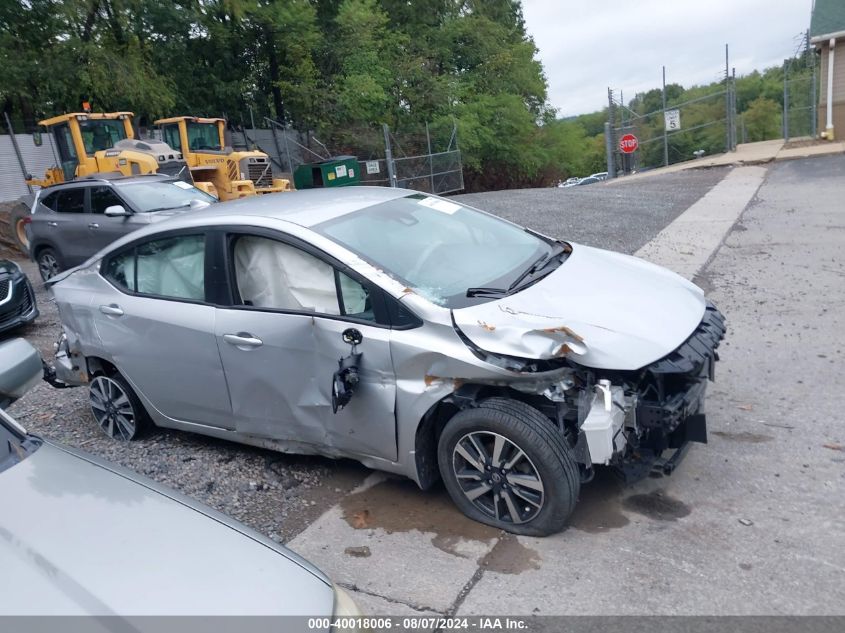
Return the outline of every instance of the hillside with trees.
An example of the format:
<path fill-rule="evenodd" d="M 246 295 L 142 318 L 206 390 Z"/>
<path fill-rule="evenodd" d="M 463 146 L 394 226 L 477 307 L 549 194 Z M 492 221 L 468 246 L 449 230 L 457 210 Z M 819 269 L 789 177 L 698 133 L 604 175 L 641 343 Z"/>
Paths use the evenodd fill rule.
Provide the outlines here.
<path fill-rule="evenodd" d="M 161 116 L 181 114 L 227 116 L 236 126 L 266 117 L 314 134 L 336 148 L 351 147 L 353 138 L 386 122 L 397 134 L 419 132 L 428 122 L 433 130 L 457 128 L 468 190 L 550 185 L 570 175 L 580 175 L 604 169 L 603 111 L 560 121 L 547 100 L 547 82 L 517 0 L 287 0 L 281 3 L 268 0 L 7 0 L 0 4 L 0 107 L 29 132 L 40 118 L 78 109 L 88 99 L 98 111 L 130 109 L 146 124 Z M 779 77 L 776 68 L 737 80 L 738 105 L 745 114 L 750 139 L 772 136 L 779 128 Z M 654 90 L 636 97 L 628 106 L 633 110 L 654 108 Z M 707 87 L 686 89 L 674 87 L 678 97 L 688 98 Z"/>

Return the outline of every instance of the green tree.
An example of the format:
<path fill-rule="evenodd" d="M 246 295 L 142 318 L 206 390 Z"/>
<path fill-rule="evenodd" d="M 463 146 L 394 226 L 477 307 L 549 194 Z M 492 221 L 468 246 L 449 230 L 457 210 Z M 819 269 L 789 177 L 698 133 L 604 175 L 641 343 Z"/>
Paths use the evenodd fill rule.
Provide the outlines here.
<path fill-rule="evenodd" d="M 781 106 L 774 100 L 761 96 L 750 103 L 749 108 L 742 114 L 749 142 L 768 140 L 781 137 Z"/>

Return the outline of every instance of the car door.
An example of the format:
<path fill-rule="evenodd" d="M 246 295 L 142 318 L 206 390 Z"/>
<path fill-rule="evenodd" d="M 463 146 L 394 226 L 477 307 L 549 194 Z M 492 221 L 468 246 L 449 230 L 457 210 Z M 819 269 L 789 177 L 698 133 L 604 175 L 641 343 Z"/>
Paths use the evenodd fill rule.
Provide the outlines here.
<path fill-rule="evenodd" d="M 118 205 L 123 206 L 127 211 L 131 211 L 130 206 L 118 196 L 113 187 L 106 185 L 90 187 L 90 215 L 88 222 L 90 253 L 93 254 L 129 232 L 137 229 L 140 225 L 132 222 L 132 216 L 106 216 L 105 211 L 108 207 Z"/>
<path fill-rule="evenodd" d="M 214 333 L 215 308 L 205 302 L 205 234 L 197 231 L 166 234 L 130 246 L 106 257 L 101 266 L 101 274 L 111 285 L 107 291 L 92 298 L 95 327 L 105 350 L 109 353 L 118 369 L 148 400 L 160 413 L 172 419 L 227 429 L 233 428 L 227 388 Z"/>
<path fill-rule="evenodd" d="M 217 308 L 215 331 L 229 390 L 237 431 L 251 435 L 322 446 L 349 454 L 373 456 L 389 460 L 397 458 L 395 415 L 396 386 L 390 351 L 390 329 L 378 318 L 372 304 L 378 289 L 319 256 L 316 252 L 279 234 L 231 232 L 221 236 L 232 305 Z M 344 332 L 355 329 L 362 339 L 353 352 L 361 354 L 358 368 L 360 379 L 350 403 L 335 413 L 332 406 L 332 381 L 340 360 L 353 354 L 352 345 L 344 340 Z"/>
<path fill-rule="evenodd" d="M 76 266 L 86 260 L 91 254 L 90 248 L 88 244 L 89 232 L 88 226 L 89 216 L 86 212 L 86 187 L 82 186 L 64 188 L 56 193 L 55 203 L 52 213 L 49 218 L 45 218 L 50 243 L 56 248 L 62 263 L 65 268 Z"/>

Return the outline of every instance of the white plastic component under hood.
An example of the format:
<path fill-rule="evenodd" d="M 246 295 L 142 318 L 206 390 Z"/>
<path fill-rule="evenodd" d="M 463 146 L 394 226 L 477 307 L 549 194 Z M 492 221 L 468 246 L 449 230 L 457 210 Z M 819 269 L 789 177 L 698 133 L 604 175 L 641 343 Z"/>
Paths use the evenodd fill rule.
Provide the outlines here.
<path fill-rule="evenodd" d="M 478 347 L 489 352 L 531 359 L 548 359 L 568 356 L 581 365 L 599 369 L 634 370 L 654 362 L 672 351 L 688 338 L 703 318 L 706 302 L 702 290 L 673 272 L 633 257 L 581 245 L 573 244 L 571 253 L 557 269 L 537 283 L 510 296 L 454 311 L 454 319 L 461 331 Z"/>

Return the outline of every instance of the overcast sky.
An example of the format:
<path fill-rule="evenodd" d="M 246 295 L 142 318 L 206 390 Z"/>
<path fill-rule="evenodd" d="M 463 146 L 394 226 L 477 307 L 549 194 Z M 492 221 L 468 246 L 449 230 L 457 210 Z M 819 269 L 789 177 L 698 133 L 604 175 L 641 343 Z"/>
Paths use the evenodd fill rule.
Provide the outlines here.
<path fill-rule="evenodd" d="M 522 0 L 527 31 L 534 39 L 548 80 L 550 101 L 563 117 L 595 111 L 607 105 L 607 87 L 623 91 L 626 103 L 638 92 L 661 86 L 661 66 L 667 67 L 667 83 L 679 83 L 685 87 L 707 83 L 724 76 L 724 44 L 730 45 L 730 64 L 739 75 L 778 64 L 793 53 L 797 45 L 796 36 L 808 28 L 813 0 Z"/>

